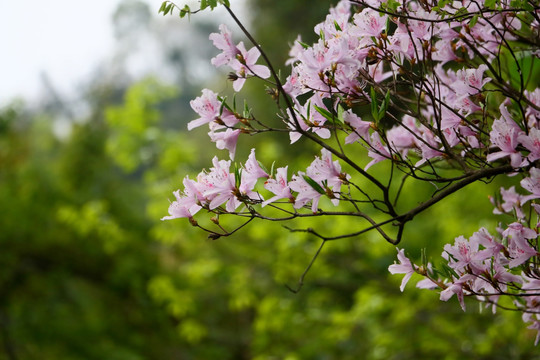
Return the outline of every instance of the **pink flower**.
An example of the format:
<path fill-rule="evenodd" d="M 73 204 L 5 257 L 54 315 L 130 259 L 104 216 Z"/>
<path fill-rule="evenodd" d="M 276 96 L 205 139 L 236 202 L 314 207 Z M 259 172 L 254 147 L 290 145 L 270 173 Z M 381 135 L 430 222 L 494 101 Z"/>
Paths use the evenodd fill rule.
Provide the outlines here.
<path fill-rule="evenodd" d="M 232 41 L 231 36 L 231 31 L 223 24 L 219 25 L 220 33 L 214 33 L 210 34 L 209 38 L 213 41 L 214 46 L 223 51 L 215 57 L 211 59 L 211 63 L 216 67 L 219 67 L 227 64 L 239 54 L 239 51 Z"/>
<path fill-rule="evenodd" d="M 365 170 L 369 169 L 373 165 L 377 163 L 387 159 L 391 159 L 392 157 L 387 146 L 383 145 L 383 144 L 378 133 L 374 132 L 371 136 L 370 144 L 371 148 L 368 152 L 368 156 L 373 159 L 365 166 Z"/>
<path fill-rule="evenodd" d="M 317 182 L 322 183 L 326 182 L 327 186 L 335 190 L 339 191 L 342 183 L 346 175 L 341 173 L 341 167 L 338 160 L 332 162 L 332 154 L 328 150 L 324 148 L 320 150 L 322 154 L 321 158 L 317 157 L 315 159 L 306 170 L 307 175 Z"/>
<path fill-rule="evenodd" d="M 509 212 L 514 211 L 516 212 L 516 216 L 520 219 L 524 218 L 525 214 L 523 212 L 521 206 L 523 202 L 523 196 L 519 194 L 515 191 L 515 186 L 513 186 L 508 189 L 501 188 L 500 191 L 502 198 L 503 202 L 500 206 L 505 213 Z M 501 214 L 502 212 L 496 207 L 493 212 L 495 214 Z"/>
<path fill-rule="evenodd" d="M 440 301 L 447 301 L 455 294 L 457 297 L 464 312 L 466 308 L 464 301 L 464 290 L 463 288 L 466 284 L 469 285 L 468 282 L 472 282 L 477 279 L 474 275 L 466 274 L 462 276 L 458 280 L 448 285 L 448 287 L 440 293 Z"/>
<path fill-rule="evenodd" d="M 275 179 L 268 179 L 265 183 L 264 187 L 275 195 L 271 198 L 263 202 L 262 205 L 263 207 L 275 201 L 286 198 L 292 201 L 293 197 L 291 193 L 290 188 L 287 182 L 287 167 L 277 168 L 276 172 Z"/>
<path fill-rule="evenodd" d="M 190 102 L 192 109 L 201 117 L 188 123 L 188 130 L 192 130 L 193 128 L 198 127 L 207 123 L 211 123 L 219 119 L 228 126 L 233 126 L 239 121 L 231 112 L 224 108 L 222 110 L 222 101 L 218 99 L 217 94 L 207 89 L 202 89 L 202 96 L 198 97 Z"/>
<path fill-rule="evenodd" d="M 353 130 L 345 139 L 345 144 L 350 144 L 356 142 L 359 138 L 363 139 L 368 142 L 369 138 L 369 130 L 372 124 L 372 122 L 364 121 L 350 110 L 343 113 L 343 119 L 346 124 L 350 125 Z"/>
<path fill-rule="evenodd" d="M 189 197 L 181 196 L 179 189 L 173 193 L 175 196 L 176 200 L 171 203 L 168 209 L 169 215 L 160 219 L 163 220 L 169 220 L 179 218 L 190 218 L 202 207 L 198 206 L 194 206 L 193 201 Z"/>
<path fill-rule="evenodd" d="M 474 243 L 481 245 L 484 249 L 479 251 L 474 259 L 482 261 L 493 257 L 496 263 L 498 262 L 501 255 L 501 251 L 504 249 L 504 245 L 497 241 L 486 229 L 482 227 L 469 238 Z"/>
<path fill-rule="evenodd" d="M 435 23 L 428 20 L 434 20 L 439 18 L 438 14 L 434 12 L 428 13 L 420 7 L 415 13 L 414 17 L 424 19 L 426 20 L 418 20 L 412 19 L 408 21 L 408 25 L 413 35 L 417 38 L 421 40 L 430 40 L 436 36 L 439 32 L 439 24 Z"/>
<path fill-rule="evenodd" d="M 382 15 L 377 11 L 366 8 L 362 12 L 358 13 L 353 16 L 353 21 L 356 26 L 352 32 L 352 34 L 358 37 L 368 37 L 366 38 L 374 37 L 379 38 L 381 34 L 386 28 L 387 19 L 387 15 Z"/>
<path fill-rule="evenodd" d="M 520 184 L 523 188 L 531 193 L 531 195 L 524 196 L 522 199 L 522 204 L 530 200 L 540 198 L 540 169 L 534 167 L 529 170 L 530 176 L 521 180 Z"/>
<path fill-rule="evenodd" d="M 236 196 L 235 175 L 229 172 L 230 165 L 230 161 L 223 161 L 225 160 L 218 161 L 217 157 L 214 157 L 213 161 L 214 167 L 210 169 L 210 171 L 205 177 L 208 184 L 208 190 L 204 191 L 204 196 L 210 201 L 209 206 L 210 210 L 214 209 L 227 202 L 226 209 L 229 212 L 233 212 L 241 203 Z"/>
<path fill-rule="evenodd" d="M 491 81 L 491 78 L 483 78 L 483 73 L 488 69 L 487 65 L 483 64 L 476 68 L 468 69 L 464 69 L 458 70 L 456 74 L 457 78 L 454 83 L 450 84 L 450 86 L 457 94 L 468 95 L 474 95 L 482 91 L 483 86 L 488 82 Z"/>
<path fill-rule="evenodd" d="M 231 129 L 229 128 L 224 131 L 218 132 L 211 131 L 208 133 L 211 139 L 211 141 L 216 143 L 216 147 L 221 150 L 225 149 L 229 151 L 229 153 L 231 160 L 234 159 L 236 148 L 237 141 L 241 131 L 240 129 Z"/>
<path fill-rule="evenodd" d="M 508 111 L 504 105 L 500 105 L 502 117 L 494 121 L 490 135 L 490 139 L 492 144 L 500 149 L 500 151 L 488 154 L 486 160 L 492 162 L 502 157 L 510 156 L 512 166 L 517 168 L 517 167 L 521 166 L 521 154 L 516 149 L 519 142 L 518 137 L 524 133 L 514 120 L 511 117 Z"/>
<path fill-rule="evenodd" d="M 507 229 L 503 231 L 502 235 L 508 239 L 508 250 L 511 259 L 508 265 L 511 268 L 521 265 L 530 258 L 537 255 L 539 253 L 532 247 L 531 247 L 527 239 L 534 239 L 539 235 L 533 230 L 525 227 L 519 223 L 515 222 L 510 224 Z"/>
<path fill-rule="evenodd" d="M 397 256 L 400 264 L 394 264 L 389 266 L 388 269 L 391 274 L 405 274 L 400 287 L 401 292 L 403 292 L 405 287 L 407 283 L 415 272 L 415 268 L 411 261 L 406 257 L 404 253 L 404 249 L 398 249 L 397 248 L 398 252 Z"/>
<path fill-rule="evenodd" d="M 536 128 L 531 128 L 528 135 L 524 133 L 518 136 L 518 141 L 526 148 L 530 151 L 530 152 L 527 158 L 531 163 L 536 160 L 540 159 L 540 129 Z"/>
<path fill-rule="evenodd" d="M 247 194 L 250 198 L 254 198 L 253 197 L 252 191 L 255 185 L 259 178 L 268 178 L 269 176 L 260 166 L 255 156 L 255 149 L 251 149 L 251 152 L 242 170 L 241 175 L 241 183 L 239 189 L 242 194 Z"/>
<path fill-rule="evenodd" d="M 393 150 L 400 153 L 403 158 L 407 156 L 408 151 L 416 147 L 416 139 L 411 130 L 403 126 L 396 126 L 391 129 L 386 133 L 388 143 L 390 144 Z"/>
<path fill-rule="evenodd" d="M 316 111 L 314 106 L 309 100 L 305 107 L 297 103 L 294 109 L 299 126 L 300 124 L 300 129 L 306 131 L 310 130 L 317 134 L 320 138 L 327 139 L 331 136 L 330 130 L 324 127 L 326 120 L 321 114 Z M 296 124 L 288 108 L 287 112 L 289 116 L 289 120 L 288 125 L 291 130 L 289 134 L 291 142 L 291 144 L 297 141 L 301 137 L 301 133 L 297 129 Z"/>
<path fill-rule="evenodd" d="M 271 76 L 268 67 L 261 65 L 256 65 L 256 62 L 260 56 L 260 52 L 255 46 L 248 51 L 247 51 L 242 41 L 236 46 L 239 51 L 235 58 L 229 64 L 236 73 L 237 79 L 233 81 L 233 87 L 236 92 L 240 91 L 244 84 L 247 77 L 250 76 L 256 76 L 265 79 Z"/>
<path fill-rule="evenodd" d="M 298 193 L 295 201 L 294 208 L 298 209 L 304 207 L 310 200 L 312 203 L 311 209 L 313 213 L 317 213 L 318 209 L 318 205 L 320 198 L 322 194 L 316 190 L 304 179 L 305 173 L 299 171 L 298 175 L 293 175 L 292 179 L 289 183 L 290 189 Z M 321 187 L 323 185 L 319 184 Z"/>
<path fill-rule="evenodd" d="M 285 65 L 293 65 L 297 60 L 298 62 L 298 56 L 304 49 L 302 45 L 301 44 L 302 40 L 301 35 L 298 35 L 293 44 L 293 45 L 290 50 L 289 53 L 290 58 L 285 62 Z"/>
<path fill-rule="evenodd" d="M 457 271 L 461 271 L 469 266 L 477 273 L 480 273 L 481 265 L 481 260 L 485 260 L 484 254 L 479 253 L 478 240 L 476 237 L 471 237 L 471 240 L 468 240 L 462 236 L 458 236 L 455 240 L 454 245 L 446 244 L 442 256 L 444 258 L 448 261 L 449 266 Z"/>

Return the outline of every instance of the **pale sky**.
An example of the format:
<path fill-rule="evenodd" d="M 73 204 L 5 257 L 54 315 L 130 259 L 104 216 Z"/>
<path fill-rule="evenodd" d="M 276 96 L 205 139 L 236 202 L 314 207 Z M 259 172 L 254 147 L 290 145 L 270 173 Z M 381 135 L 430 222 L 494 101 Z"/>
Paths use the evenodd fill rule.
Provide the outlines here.
<path fill-rule="evenodd" d="M 17 96 L 33 99 L 43 90 L 40 79 L 40 73 L 46 72 L 54 85 L 64 94 L 76 89 L 77 85 L 83 83 L 94 68 L 111 53 L 114 43 L 113 30 L 111 21 L 113 13 L 121 0 L 95 0 L 82 2 L 78 0 L 0 0 L 0 59 L 0 106 Z M 149 5 L 152 12 L 157 17 L 162 0 L 143 0 Z M 178 1 L 178 4 L 186 2 Z"/>

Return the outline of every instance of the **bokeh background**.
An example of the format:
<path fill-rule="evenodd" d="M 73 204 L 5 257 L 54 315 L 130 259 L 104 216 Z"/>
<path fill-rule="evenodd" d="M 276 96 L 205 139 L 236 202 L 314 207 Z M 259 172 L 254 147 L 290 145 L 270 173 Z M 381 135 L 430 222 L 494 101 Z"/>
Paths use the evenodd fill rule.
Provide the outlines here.
<path fill-rule="evenodd" d="M 308 235 L 290 232 L 275 223 L 255 222 L 233 236 L 213 241 L 182 219 L 162 223 L 170 199 L 186 174 L 193 176 L 209 165 L 214 154 L 226 159 L 228 153 L 214 149 L 202 127 L 187 134 L 186 124 L 196 116 L 188 105 L 204 86 L 226 94 L 232 91 L 224 73 L 213 70 L 208 60 L 217 53 L 207 38 L 222 21 L 231 24 L 224 11 L 206 12 L 187 18 L 157 16 L 161 0 L 80 1 L 4 1 L 0 5 L 0 42 L 2 46 L 0 97 L 0 359 L 111 359 L 115 360 L 172 359 L 539 359 L 539 350 L 533 346 L 535 333 L 527 330 L 518 313 L 480 309 L 475 301 L 467 302 L 468 312 L 462 312 L 455 298 L 441 303 L 436 292 L 415 289 L 412 283 L 400 294 L 401 276 L 391 276 L 387 270 L 397 251 L 374 233 L 328 244 L 306 279 L 305 287 L 296 295 L 284 286 L 294 286 L 320 243 Z M 407 228 L 402 245 L 411 257 L 419 259 L 422 248 L 436 263 L 444 245 L 460 234 L 469 236 L 482 225 L 493 231 L 495 224 L 487 195 L 495 192 L 503 178 L 489 184 L 477 183 L 423 214 Z M 313 26 L 323 19 L 331 2 L 324 0 L 231 0 L 232 6 L 285 75 L 288 46 L 301 33 L 305 42 L 314 41 Z M 276 167 L 289 165 L 289 173 L 303 169 L 319 150 L 305 141 L 289 146 L 287 138 L 271 136 L 241 139 L 236 159 L 243 160 L 256 143 L 258 159 L 269 166 L 276 159 Z M 276 111 L 261 84 L 249 83 L 243 92 L 258 118 L 277 123 Z M 348 219 L 317 220 L 316 226 L 329 232 L 361 226 Z M 411 205 L 430 192 L 430 188 L 409 188 L 403 196 Z M 382 176 L 387 169 L 381 163 L 372 170 Z M 229 25 L 238 40 L 243 40 L 237 27 Z M 299 220 L 290 227 L 312 226 Z"/>

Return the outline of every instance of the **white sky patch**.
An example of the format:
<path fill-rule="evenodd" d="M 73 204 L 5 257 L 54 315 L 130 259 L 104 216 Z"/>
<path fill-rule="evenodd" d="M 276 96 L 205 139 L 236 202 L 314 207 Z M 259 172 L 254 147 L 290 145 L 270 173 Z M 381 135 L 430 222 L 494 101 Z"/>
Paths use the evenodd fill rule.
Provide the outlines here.
<path fill-rule="evenodd" d="M 95 0 L 88 2 L 77 0 L 18 0 L 12 1 L 2 0 L 0 4 L 0 107 L 16 97 L 35 98 L 44 90 L 39 74 L 46 73 L 54 86 L 64 95 L 76 91 L 77 86 L 85 81 L 96 67 L 112 54 L 115 45 L 112 22 L 112 16 L 121 0 Z M 146 0 L 152 13 L 156 15 L 163 0 Z M 233 0 L 231 5 L 238 10 L 243 1 Z M 180 5 L 186 3 L 179 0 L 175 3 Z M 186 19 L 180 19 L 175 16 L 179 21 L 189 21 Z M 187 1 L 192 5 L 197 2 Z"/>

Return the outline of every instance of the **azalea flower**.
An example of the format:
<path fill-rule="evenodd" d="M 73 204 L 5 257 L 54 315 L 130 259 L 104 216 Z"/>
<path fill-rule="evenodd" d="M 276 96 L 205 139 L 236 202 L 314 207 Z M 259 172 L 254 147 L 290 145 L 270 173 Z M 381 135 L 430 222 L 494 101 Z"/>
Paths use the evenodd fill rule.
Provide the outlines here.
<path fill-rule="evenodd" d="M 230 127 L 238 123 L 238 119 L 230 111 L 225 108 L 222 108 L 222 101 L 218 99 L 218 95 L 212 91 L 207 89 L 202 89 L 202 96 L 198 97 L 190 102 L 192 109 L 201 117 L 188 123 L 188 131 L 207 123 L 211 123 L 217 120 L 221 120 L 226 125 Z"/>
<path fill-rule="evenodd" d="M 219 67 L 227 64 L 236 57 L 236 55 L 240 53 L 239 49 L 234 44 L 231 37 L 231 32 L 226 25 L 222 24 L 219 27 L 221 33 L 214 33 L 210 34 L 209 39 L 213 41 L 214 46 L 223 51 L 215 57 L 211 59 L 211 63 L 216 67 Z"/>
<path fill-rule="evenodd" d="M 390 265 L 388 269 L 391 274 L 405 274 L 400 287 L 401 292 L 403 292 L 405 287 L 407 283 L 415 272 L 415 267 L 408 258 L 404 255 L 404 249 L 398 249 L 397 248 L 398 252 L 397 256 L 400 263 L 396 264 Z"/>
<path fill-rule="evenodd" d="M 239 52 L 236 56 L 229 64 L 234 71 L 236 71 L 236 78 L 233 82 L 233 87 L 236 92 L 240 91 L 244 84 L 247 77 L 250 76 L 256 76 L 265 79 L 271 76 L 270 71 L 265 65 L 257 65 L 256 62 L 260 56 L 260 52 L 255 46 L 248 51 L 247 51 L 242 41 L 236 46 Z"/>
<path fill-rule="evenodd" d="M 265 182 L 264 187 L 275 195 L 262 203 L 263 207 L 269 204 L 278 200 L 286 198 L 292 200 L 293 198 L 290 188 L 287 181 L 287 166 L 276 169 L 275 179 L 269 179 Z"/>

